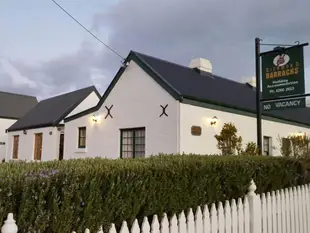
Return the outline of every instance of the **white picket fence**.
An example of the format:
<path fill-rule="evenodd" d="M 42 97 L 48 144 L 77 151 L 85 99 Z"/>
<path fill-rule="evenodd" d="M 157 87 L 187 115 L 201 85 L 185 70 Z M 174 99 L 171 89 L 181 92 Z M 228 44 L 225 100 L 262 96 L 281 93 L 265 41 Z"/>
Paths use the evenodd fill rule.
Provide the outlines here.
<path fill-rule="evenodd" d="M 243 198 L 238 198 L 237 200 L 225 201 L 224 205 L 220 201 L 217 206 L 214 202 L 211 206 L 198 207 L 195 212 L 191 209 L 185 214 L 183 210 L 178 216 L 174 215 L 169 219 L 165 215 L 159 220 L 157 215 L 154 215 L 151 224 L 145 216 L 141 227 L 136 219 L 129 230 L 126 220 L 123 222 L 119 233 L 310 233 L 310 185 L 299 186 L 271 192 L 266 194 L 258 195 L 255 193 L 256 189 L 256 184 L 252 181 L 248 189 L 248 194 Z M 11 212 L 1 229 L 1 233 L 18 233 L 18 228 Z M 113 223 L 108 233 L 117 233 Z M 90 233 L 89 229 L 85 229 L 85 233 Z M 104 233 L 100 229 L 97 233 Z"/>

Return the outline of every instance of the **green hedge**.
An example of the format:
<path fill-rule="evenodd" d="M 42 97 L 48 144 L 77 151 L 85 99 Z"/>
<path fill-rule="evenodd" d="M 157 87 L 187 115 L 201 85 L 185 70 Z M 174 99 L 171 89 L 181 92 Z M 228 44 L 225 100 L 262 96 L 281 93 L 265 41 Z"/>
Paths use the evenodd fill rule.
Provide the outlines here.
<path fill-rule="evenodd" d="M 307 183 L 310 183 L 310 157 L 305 157 L 307 158 L 301 158 L 300 160 L 306 168 L 307 170 Z"/>
<path fill-rule="evenodd" d="M 120 159 L 116 160 L 96 159 L 75 160 L 39 163 L 17 163 L 0 165 L 0 219 L 2 223 L 8 212 L 14 213 L 19 229 L 28 230 L 38 230 L 48 232 L 69 232 L 73 230 L 81 232 L 87 227 L 92 231 L 96 231 L 100 223 L 107 227 L 112 222 L 119 224 L 123 220 L 127 220 L 130 224 L 136 217 L 140 219 L 145 216 L 167 212 L 168 214 L 177 213 L 184 209 L 221 200 L 236 198 L 245 195 L 251 178 L 255 180 L 259 193 L 305 183 L 306 170 L 300 161 L 290 158 L 281 158 L 257 156 L 228 156 L 171 155 L 167 156 L 162 155 L 145 159 Z"/>

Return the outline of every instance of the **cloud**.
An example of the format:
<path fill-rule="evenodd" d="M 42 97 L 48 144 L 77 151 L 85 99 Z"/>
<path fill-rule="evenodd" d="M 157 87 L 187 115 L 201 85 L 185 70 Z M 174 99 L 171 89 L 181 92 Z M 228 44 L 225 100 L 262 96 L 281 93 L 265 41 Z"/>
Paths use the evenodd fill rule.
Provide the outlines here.
<path fill-rule="evenodd" d="M 22 86 L 26 85 L 30 87 L 31 88 L 35 88 L 37 87 L 36 83 L 30 80 L 26 77 L 22 76 L 18 70 L 12 65 L 12 61 L 11 60 L 2 58 L 0 61 L 0 74 L 3 79 L 10 80 L 10 81 L 13 85 Z M 4 84 L 7 82 L 3 82 Z"/>
<path fill-rule="evenodd" d="M 16 72 L 8 72 L 7 79 L 12 80 L 11 85 L 8 89 L 16 92 L 35 95 L 42 99 L 62 93 L 91 85 L 95 85 L 99 90 L 104 79 L 107 79 L 106 74 L 109 73 L 104 70 L 104 66 L 101 62 L 106 55 L 106 51 L 99 50 L 97 51 L 90 43 L 84 42 L 75 53 L 41 62 L 35 65 L 25 63 L 24 61 L 10 60 L 10 67 Z M 23 80 L 27 80 L 27 82 L 24 81 L 23 85 L 17 84 Z"/>
<path fill-rule="evenodd" d="M 214 73 L 231 79 L 243 81 L 245 77 L 252 77 L 255 71 L 254 62 L 254 38 L 258 36 L 264 39 L 263 43 L 293 43 L 297 40 L 304 42 L 310 39 L 310 16 L 307 11 L 310 7 L 310 0 L 295 1 L 291 0 L 258 1 L 236 0 L 195 0 L 191 1 L 181 0 L 159 0 L 155 1 L 135 0 L 121 0 L 102 13 L 96 14 L 93 19 L 92 29 L 97 30 L 97 34 L 109 31 L 109 37 L 107 43 L 121 54 L 126 57 L 130 50 L 135 50 L 185 65 L 189 64 L 190 60 L 195 57 L 204 57 L 211 60 Z M 73 89 L 95 84 L 102 93 L 120 67 L 120 58 L 104 47 L 100 47 L 84 42 L 76 53 L 70 54 L 34 65 L 27 64 L 23 61 L 14 61 L 10 62 L 24 79 L 30 81 L 19 85 L 32 93 L 46 97 Z M 305 54 L 306 62 L 310 60 L 310 54 L 307 47 Z M 16 86 L 16 78 L 10 84 Z"/>
<path fill-rule="evenodd" d="M 2 58 L 0 60 L 0 75 L 1 87 L 1 91 L 8 91 L 15 92 L 23 94 L 31 94 L 35 95 L 37 92 L 38 84 L 26 77 L 22 75 L 21 74 L 18 69 L 15 68 L 10 59 Z"/>
<path fill-rule="evenodd" d="M 244 76 L 252 76 L 254 72 L 254 38 L 258 36 L 264 39 L 264 42 L 292 43 L 298 40 L 304 41 L 310 38 L 310 15 L 306 12 L 310 7 L 310 1 L 306 0 L 295 1 L 287 0 L 263 1 L 230 0 L 210 0 L 206 1 L 166 0 L 151 1 L 139 0 L 122 0 L 109 11 L 95 16 L 93 21 L 96 28 L 109 26 L 113 30 L 110 35 L 111 46 L 116 48 L 124 54 L 128 53 L 129 49 L 133 49 L 177 62 L 185 65 L 189 64 L 191 57 L 204 57 L 210 59 L 213 65 L 215 73 L 237 80 Z"/>

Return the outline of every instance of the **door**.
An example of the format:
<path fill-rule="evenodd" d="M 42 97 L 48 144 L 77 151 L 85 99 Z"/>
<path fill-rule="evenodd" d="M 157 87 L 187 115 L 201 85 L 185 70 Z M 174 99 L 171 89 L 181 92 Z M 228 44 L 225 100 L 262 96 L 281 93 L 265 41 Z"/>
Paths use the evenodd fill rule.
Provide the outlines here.
<path fill-rule="evenodd" d="M 59 149 L 59 160 L 63 160 L 63 156 L 64 142 L 64 134 L 60 134 L 60 138 Z"/>
<path fill-rule="evenodd" d="M 43 135 L 42 133 L 39 133 L 35 134 L 35 139 L 34 154 L 34 160 L 41 160 L 42 150 L 42 143 Z"/>

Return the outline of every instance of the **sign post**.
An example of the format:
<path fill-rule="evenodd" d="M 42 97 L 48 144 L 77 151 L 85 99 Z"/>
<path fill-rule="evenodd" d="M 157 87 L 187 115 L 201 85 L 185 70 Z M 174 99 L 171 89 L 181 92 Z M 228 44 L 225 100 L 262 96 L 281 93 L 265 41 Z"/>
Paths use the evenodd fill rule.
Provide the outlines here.
<path fill-rule="evenodd" d="M 281 45 L 285 47 L 277 47 L 273 50 L 261 53 L 260 48 L 261 45 L 275 46 L 271 44 L 260 44 L 260 39 L 255 37 L 255 48 L 256 70 L 256 102 L 257 124 L 257 144 L 260 155 L 262 152 L 262 140 L 261 117 L 261 101 L 263 104 L 263 111 L 268 111 L 285 109 L 290 108 L 302 108 L 306 106 L 305 96 L 310 96 L 310 94 L 305 94 L 304 61 L 303 47 L 308 45 L 308 43 L 291 46 Z M 260 78 L 260 71 L 262 74 L 262 92 L 261 94 Z"/>
<path fill-rule="evenodd" d="M 255 53 L 256 73 L 256 107 L 257 127 L 257 141 L 258 153 L 261 154 L 262 154 L 262 136 L 261 117 L 261 108 L 260 97 L 261 93 L 260 74 L 260 40 L 259 38 L 255 38 Z"/>

